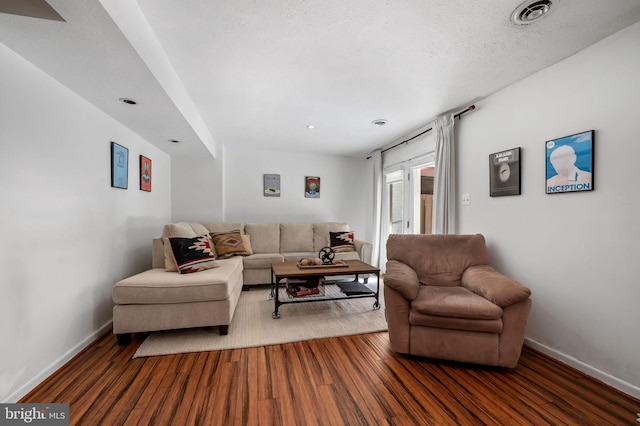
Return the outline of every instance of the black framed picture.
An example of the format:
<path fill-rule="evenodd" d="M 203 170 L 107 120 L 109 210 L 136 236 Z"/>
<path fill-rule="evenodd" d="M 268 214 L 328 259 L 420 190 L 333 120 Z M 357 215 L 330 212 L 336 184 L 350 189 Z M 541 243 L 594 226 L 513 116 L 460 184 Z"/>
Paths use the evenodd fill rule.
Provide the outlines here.
<path fill-rule="evenodd" d="M 266 197 L 280 197 L 280 174 L 263 174 L 263 195 Z"/>
<path fill-rule="evenodd" d="M 128 187 L 128 165 L 129 153 L 128 149 L 114 142 L 111 142 L 111 186 L 116 188 L 127 189 Z"/>
<path fill-rule="evenodd" d="M 517 147 L 489 155 L 490 179 L 490 197 L 513 195 L 520 195 L 521 191 L 520 172 L 520 148 Z"/>
<path fill-rule="evenodd" d="M 320 177 L 314 176 L 305 176 L 305 198 L 320 198 Z"/>
<path fill-rule="evenodd" d="M 590 191 L 594 189 L 593 168 L 594 130 L 584 132 L 547 141 L 545 146 L 546 156 L 546 194 L 573 192 Z"/>
<path fill-rule="evenodd" d="M 152 166 L 152 160 L 142 155 L 140 155 L 139 158 L 140 168 L 139 173 L 140 171 L 140 190 L 148 192 L 151 192 Z"/>

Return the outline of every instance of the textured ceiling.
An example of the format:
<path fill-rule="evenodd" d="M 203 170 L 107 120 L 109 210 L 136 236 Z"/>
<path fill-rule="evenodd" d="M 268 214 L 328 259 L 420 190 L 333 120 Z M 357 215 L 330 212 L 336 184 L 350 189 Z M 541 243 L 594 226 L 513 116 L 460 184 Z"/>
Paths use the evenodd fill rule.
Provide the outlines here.
<path fill-rule="evenodd" d="M 460 108 L 567 57 L 640 19 L 640 0 L 554 0 L 554 10 L 547 18 L 526 26 L 516 26 L 508 19 L 520 0 L 469 1 L 461 0 L 276 0 L 183 0 L 50 0 L 51 5 L 67 23 L 0 14 L 0 41 L 172 156 L 215 154 L 220 145 L 279 150 L 362 156 L 426 124 L 443 112 Z M 140 103 L 133 108 L 117 101 L 121 97 L 132 97 Z M 390 121 L 383 128 L 370 123 L 377 118 Z M 182 144 L 170 144 L 167 139 L 180 139 Z"/>

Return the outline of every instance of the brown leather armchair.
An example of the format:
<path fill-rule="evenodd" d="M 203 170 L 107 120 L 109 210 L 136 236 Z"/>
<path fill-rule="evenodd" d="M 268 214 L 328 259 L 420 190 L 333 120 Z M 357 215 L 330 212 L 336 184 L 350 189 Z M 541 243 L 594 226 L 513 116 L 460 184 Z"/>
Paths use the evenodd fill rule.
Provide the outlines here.
<path fill-rule="evenodd" d="M 501 274 L 490 266 L 485 240 L 482 235 L 393 235 L 387 239 L 387 260 L 384 287 L 386 311 L 391 348 L 396 352 L 441 359 L 513 368 L 517 365 L 522 348 L 527 320 L 531 307 L 530 290 L 519 283 Z"/>

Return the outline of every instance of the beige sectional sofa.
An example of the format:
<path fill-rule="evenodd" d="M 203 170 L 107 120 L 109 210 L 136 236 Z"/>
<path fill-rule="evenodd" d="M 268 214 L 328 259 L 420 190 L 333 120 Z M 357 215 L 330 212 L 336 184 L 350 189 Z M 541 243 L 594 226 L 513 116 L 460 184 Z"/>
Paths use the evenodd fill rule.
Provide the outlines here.
<path fill-rule="evenodd" d="M 184 274 L 166 271 L 163 238 L 154 238 L 152 246 L 153 256 L 151 269 L 122 280 L 114 285 L 112 294 L 113 302 L 113 331 L 121 345 L 130 342 L 131 333 L 195 327 L 218 326 L 220 334 L 227 334 L 242 289 L 271 282 L 271 264 L 275 262 L 296 261 L 305 257 L 316 257 L 321 248 L 330 246 L 329 232 L 351 231 L 348 224 L 337 222 L 309 223 L 241 223 L 236 222 L 196 223 L 184 222 L 164 225 L 162 237 L 181 237 L 190 238 L 208 234 L 238 230 L 249 239 L 243 239 L 252 254 L 216 260 L 218 267 L 194 273 Z M 370 264 L 372 249 L 372 244 L 357 239 L 353 241 L 355 250 L 336 253 L 336 259 L 359 259 Z"/>

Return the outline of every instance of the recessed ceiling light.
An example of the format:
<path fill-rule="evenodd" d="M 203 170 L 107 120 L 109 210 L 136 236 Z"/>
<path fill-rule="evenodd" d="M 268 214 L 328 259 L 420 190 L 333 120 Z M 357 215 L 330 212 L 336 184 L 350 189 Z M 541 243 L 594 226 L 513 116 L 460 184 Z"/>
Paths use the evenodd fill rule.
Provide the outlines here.
<path fill-rule="evenodd" d="M 511 17 L 512 22 L 519 25 L 523 25 L 532 23 L 542 18 L 551 12 L 553 3 L 560 0 L 527 0 L 516 8 L 512 14 Z"/>
<path fill-rule="evenodd" d="M 131 105 L 135 105 L 138 103 L 134 100 L 129 98 L 120 98 L 119 101 L 120 101 L 127 104 Z"/>
<path fill-rule="evenodd" d="M 306 126 L 308 129 L 315 129 L 315 125 L 310 124 Z"/>
<path fill-rule="evenodd" d="M 383 126 L 387 124 L 389 122 L 385 119 L 375 119 L 377 120 L 373 120 L 371 124 L 375 125 L 376 126 Z"/>
<path fill-rule="evenodd" d="M 170 138 L 169 142 L 176 143 L 180 143 L 180 142 L 179 140 L 171 139 Z"/>

